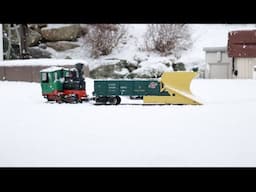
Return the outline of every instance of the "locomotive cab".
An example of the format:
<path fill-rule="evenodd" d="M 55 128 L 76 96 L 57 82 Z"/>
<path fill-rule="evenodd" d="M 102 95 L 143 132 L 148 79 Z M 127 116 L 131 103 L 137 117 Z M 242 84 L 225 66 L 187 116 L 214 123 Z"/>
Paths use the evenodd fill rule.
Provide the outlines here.
<path fill-rule="evenodd" d="M 83 68 L 83 64 L 75 64 L 76 67 L 71 69 L 60 67 L 51 67 L 40 71 L 41 75 L 41 81 L 42 95 L 49 101 L 55 101 L 59 103 L 65 102 L 70 103 L 74 103 L 81 102 L 87 100 L 85 81 L 83 77 L 83 73 L 82 68 Z"/>

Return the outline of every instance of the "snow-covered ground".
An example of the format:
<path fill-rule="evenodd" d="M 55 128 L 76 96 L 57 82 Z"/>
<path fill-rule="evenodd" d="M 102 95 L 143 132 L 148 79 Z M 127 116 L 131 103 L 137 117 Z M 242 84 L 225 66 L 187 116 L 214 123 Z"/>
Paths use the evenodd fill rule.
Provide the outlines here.
<path fill-rule="evenodd" d="M 217 80 L 195 79 L 191 85 L 191 89 L 195 96 L 201 99 L 204 105 L 200 106 L 177 106 L 173 105 L 159 106 L 126 105 L 112 106 L 95 106 L 90 103 L 76 104 L 47 104 L 41 94 L 40 84 L 36 83 L 14 82 L 0 82 L 0 104 L 1 108 L 0 115 L 0 167 L 25 166 L 38 166 L 42 167 L 49 166 L 80 166 L 84 167 L 113 166 L 135 167 L 152 166 L 158 167 L 225 166 L 243 166 L 247 167 L 256 166 L 256 131 L 255 127 L 256 112 L 256 80 Z M 93 86 L 92 79 L 87 79 L 88 92 L 91 93 Z M 135 102 L 139 101 L 132 101 L 124 98 L 124 103 Z"/>

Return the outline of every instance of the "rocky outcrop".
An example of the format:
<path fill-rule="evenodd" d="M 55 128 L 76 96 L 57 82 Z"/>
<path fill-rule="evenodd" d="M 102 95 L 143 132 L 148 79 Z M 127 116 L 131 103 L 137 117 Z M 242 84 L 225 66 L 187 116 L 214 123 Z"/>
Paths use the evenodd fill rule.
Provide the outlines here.
<path fill-rule="evenodd" d="M 116 62 L 117 63 L 111 64 L 102 65 L 90 71 L 90 77 L 93 78 L 97 79 L 104 78 L 116 78 L 114 79 L 120 78 L 124 78 L 128 76 L 129 74 L 129 73 L 138 68 L 137 64 L 132 63 L 127 61 L 128 60 L 116 60 Z M 108 62 L 110 61 L 106 61 L 106 63 Z M 113 63 L 113 61 L 111 62 Z"/>
<path fill-rule="evenodd" d="M 79 35 L 80 35 L 81 29 L 79 24 L 73 24 L 75 25 L 71 25 L 55 28 L 43 28 L 41 29 L 41 33 L 43 37 L 46 41 L 71 41 L 76 40 Z"/>
<path fill-rule="evenodd" d="M 170 62 L 162 61 L 155 62 L 151 61 L 144 61 L 139 63 L 135 63 L 125 60 L 117 60 L 114 62 L 112 62 L 116 60 L 109 60 L 110 61 L 105 60 L 106 64 L 100 63 L 102 64 L 98 67 L 90 71 L 90 77 L 95 79 L 108 78 L 115 78 L 113 79 L 124 78 L 130 79 L 137 78 L 158 78 L 166 71 L 173 71 L 172 67 L 170 66 Z"/>
<path fill-rule="evenodd" d="M 46 27 L 47 27 L 47 24 L 29 24 L 28 26 L 31 30 L 38 31 L 36 32 L 41 33 L 41 28 Z"/>
<path fill-rule="evenodd" d="M 33 58 L 51 58 L 51 53 L 44 49 L 42 49 L 38 47 L 29 47 L 28 50 L 29 55 Z"/>
<path fill-rule="evenodd" d="M 178 63 L 173 63 L 172 65 L 173 71 L 185 71 L 186 70 L 185 65 L 186 64 L 180 62 Z"/>
<path fill-rule="evenodd" d="M 57 42 L 47 42 L 46 44 L 47 46 L 52 48 L 57 51 L 64 51 L 70 49 L 72 49 L 80 46 L 78 45 L 77 44 L 65 41 L 59 41 Z"/>
<path fill-rule="evenodd" d="M 33 46 L 38 45 L 40 40 L 42 40 L 42 37 L 40 33 L 34 30 L 29 29 L 31 30 L 29 30 L 29 35 L 27 40 L 28 46 L 31 46 L 29 47 Z"/>

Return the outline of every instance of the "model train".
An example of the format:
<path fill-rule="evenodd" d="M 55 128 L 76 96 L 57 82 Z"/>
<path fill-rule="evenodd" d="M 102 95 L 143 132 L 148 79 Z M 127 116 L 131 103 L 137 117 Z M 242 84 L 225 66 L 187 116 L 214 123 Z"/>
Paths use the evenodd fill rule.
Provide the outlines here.
<path fill-rule="evenodd" d="M 196 76 L 196 72 L 164 72 L 160 79 L 147 79 L 143 80 L 137 79 L 101 80 L 94 80 L 94 90 L 90 98 L 86 91 L 86 83 L 83 74 L 83 64 L 77 63 L 74 68 L 52 67 L 47 68 L 40 71 L 42 94 L 48 101 L 54 101 L 58 103 L 76 103 L 85 101 L 94 100 L 96 104 L 104 104 L 117 105 L 121 103 L 121 96 L 126 96 L 142 98 L 145 104 L 187 104 L 196 105 L 201 104 L 198 100 L 194 98 L 190 90 L 190 81 Z"/>

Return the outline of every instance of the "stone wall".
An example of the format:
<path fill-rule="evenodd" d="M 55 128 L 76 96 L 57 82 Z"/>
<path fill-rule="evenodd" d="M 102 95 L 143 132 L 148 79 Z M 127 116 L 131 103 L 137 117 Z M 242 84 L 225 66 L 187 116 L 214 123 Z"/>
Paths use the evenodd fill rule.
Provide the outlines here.
<path fill-rule="evenodd" d="M 0 80 L 15 81 L 35 82 L 40 82 L 40 70 L 51 66 L 0 66 Z M 90 67 L 86 66 L 84 68 L 84 73 L 85 77 L 89 77 L 89 68 Z M 72 65 L 66 65 L 62 67 L 71 68 L 75 67 Z"/>

